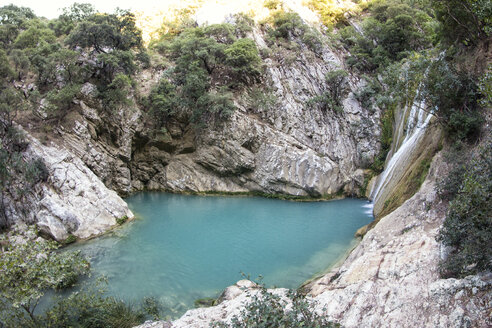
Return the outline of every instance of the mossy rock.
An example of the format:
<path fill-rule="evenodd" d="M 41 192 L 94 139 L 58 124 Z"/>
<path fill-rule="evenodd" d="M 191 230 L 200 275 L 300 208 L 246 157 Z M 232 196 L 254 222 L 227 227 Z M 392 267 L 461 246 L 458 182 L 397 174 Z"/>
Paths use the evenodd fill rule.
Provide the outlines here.
<path fill-rule="evenodd" d="M 67 238 L 64 240 L 62 242 L 63 245 L 68 245 L 73 243 L 77 241 L 77 237 L 74 235 L 73 234 L 69 234 Z"/>
<path fill-rule="evenodd" d="M 195 308 L 201 308 L 214 306 L 216 303 L 216 299 L 206 297 L 208 298 L 203 298 L 195 300 L 194 303 Z"/>
<path fill-rule="evenodd" d="M 126 216 L 122 216 L 124 217 L 117 218 L 116 221 L 118 225 L 122 225 L 123 224 L 128 220 L 128 217 Z"/>

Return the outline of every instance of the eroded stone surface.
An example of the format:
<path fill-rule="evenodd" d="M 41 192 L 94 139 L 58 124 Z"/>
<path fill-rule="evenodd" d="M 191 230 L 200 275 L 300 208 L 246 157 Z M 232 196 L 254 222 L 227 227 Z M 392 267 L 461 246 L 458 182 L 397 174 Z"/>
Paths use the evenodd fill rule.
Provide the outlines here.
<path fill-rule="evenodd" d="M 13 217 L 14 221 L 19 221 L 36 224 L 42 231 L 60 241 L 72 234 L 80 238 L 86 238 L 100 234 L 116 224 L 116 219 L 126 216 L 130 219 L 134 216 L 124 201 L 113 191 L 108 189 L 94 173 L 76 156 L 65 149 L 54 145 L 48 146 L 43 145 L 34 137 L 27 135 L 29 145 L 24 155 L 28 159 L 35 159 L 40 158 L 46 166 L 49 175 L 47 181 L 39 184 L 35 188 L 29 195 L 28 207 L 11 206 L 9 216 Z"/>
<path fill-rule="evenodd" d="M 335 193 L 342 190 L 349 194 L 357 194 L 363 182 L 362 169 L 368 167 L 379 151 L 379 110 L 373 112 L 361 107 L 354 94 L 362 84 L 356 76 L 350 76 L 343 102 L 343 112 L 325 111 L 315 105 L 309 105 L 309 100 L 326 89 L 325 73 L 344 66 L 336 54 L 326 46 L 318 56 L 306 49 L 302 50 L 295 61 L 286 63 L 281 59 L 266 59 L 265 81 L 278 102 L 270 109 L 253 108 L 246 102 L 247 94 L 238 95 L 236 101 L 238 109 L 229 121 L 214 127 L 206 127 L 200 131 L 179 122 L 169 122 L 167 132 L 152 134 L 143 126 L 141 113 L 136 104 L 116 112 L 107 117 L 99 104 L 91 95 L 92 85 L 84 84 L 84 97 L 78 101 L 78 111 L 72 114 L 68 123 L 60 132 L 63 136 L 60 143 L 78 157 L 110 188 L 124 195 L 137 190 L 204 191 L 222 191 L 233 192 L 254 191 L 316 196 Z M 139 87 L 146 91 L 157 82 L 162 72 L 143 71 L 136 79 L 142 82 Z M 260 48 L 265 46 L 263 35 L 256 30 L 252 35 Z"/>

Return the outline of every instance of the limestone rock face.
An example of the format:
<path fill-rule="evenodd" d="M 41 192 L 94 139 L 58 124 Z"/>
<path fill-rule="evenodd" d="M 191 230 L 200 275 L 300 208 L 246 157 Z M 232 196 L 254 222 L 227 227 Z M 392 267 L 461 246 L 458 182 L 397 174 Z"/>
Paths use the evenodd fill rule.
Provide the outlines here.
<path fill-rule="evenodd" d="M 10 215 L 14 217 L 14 221 L 26 221 L 30 223 L 36 223 L 40 230 L 58 240 L 62 240 L 72 234 L 80 238 L 86 238 L 100 234 L 116 224 L 116 219 L 126 216 L 130 219 L 134 216 L 124 201 L 113 191 L 108 189 L 94 173 L 76 156 L 64 149 L 53 145 L 49 146 L 42 145 L 37 139 L 28 135 L 29 145 L 24 155 L 29 159 L 41 158 L 47 168 L 49 175 L 47 182 L 39 183 L 31 195 L 30 206 L 21 211 L 14 206 L 10 207 Z"/>
<path fill-rule="evenodd" d="M 297 195 L 319 196 L 344 190 L 348 194 L 358 194 L 362 182 L 361 173 L 372 161 L 379 152 L 379 110 L 373 112 L 361 107 L 354 94 L 362 85 L 354 75 L 348 78 L 342 112 L 337 112 L 315 105 L 309 105 L 309 100 L 323 93 L 326 89 L 325 73 L 344 66 L 336 54 L 327 47 L 318 56 L 306 49 L 300 51 L 296 60 L 289 62 L 273 58 L 266 60 L 265 84 L 276 103 L 268 108 L 261 108 L 248 103 L 248 94 L 237 95 L 236 102 L 238 109 L 228 121 L 212 127 L 205 127 L 200 130 L 179 122 L 171 123 L 165 132 L 151 134 L 142 124 L 142 115 L 136 104 L 133 109 L 120 110 L 110 118 L 105 116 L 100 104 L 91 97 L 91 84 L 84 85 L 87 95 L 78 101 L 78 110 L 60 132 L 63 136 L 62 144 L 77 156 L 110 188 L 123 195 L 140 190 L 199 191 L 256 191 Z M 137 80 L 146 81 L 141 87 L 144 93 L 150 88 L 148 81 L 157 82 L 161 72 L 143 71 Z M 265 45 L 262 34 L 256 31 L 252 34 L 260 48 Z"/>
<path fill-rule="evenodd" d="M 360 85 L 355 77 L 350 77 L 341 113 L 321 110 L 317 105 L 308 105 L 308 101 L 325 90 L 325 74 L 342 65 L 334 53 L 325 47 L 323 54 L 318 57 L 308 51 L 303 51 L 294 63 L 281 64 L 270 59 L 266 60 L 267 68 L 266 76 L 273 96 L 278 100 L 272 108 L 253 108 L 244 101 L 244 94 L 236 103 L 238 109 L 229 120 L 220 126 L 199 132 L 187 131 L 183 128 L 183 139 L 194 145 L 184 152 L 176 147 L 162 147 L 158 150 L 147 145 L 134 152 L 142 158 L 155 157 L 157 152 L 166 152 L 166 160 L 157 165 L 147 162 L 141 166 L 137 160 L 131 169 L 135 183 L 133 188 L 166 189 L 174 191 L 256 191 L 297 195 L 318 196 L 335 193 L 343 189 L 350 194 L 356 194 L 363 181 L 360 177 L 361 169 L 367 167 L 379 151 L 379 113 L 362 108 L 355 98 L 353 93 Z M 258 46 L 264 43 L 260 34 L 254 33 Z M 180 139 L 169 135 L 170 143 Z M 146 180 L 138 179 L 142 175 Z"/>

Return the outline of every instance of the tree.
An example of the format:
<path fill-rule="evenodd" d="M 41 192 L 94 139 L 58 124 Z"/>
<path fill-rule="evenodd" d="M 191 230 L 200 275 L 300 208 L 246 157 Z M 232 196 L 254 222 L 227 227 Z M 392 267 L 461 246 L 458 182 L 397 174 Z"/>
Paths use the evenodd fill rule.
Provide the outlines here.
<path fill-rule="evenodd" d="M 89 265 L 87 261 L 81 257 L 79 253 L 73 252 L 54 252 L 58 247 L 56 243 L 47 241 L 30 240 L 22 243 L 10 244 L 8 250 L 2 253 L 0 260 L 0 294 L 2 298 L 10 302 L 12 307 L 10 311 L 21 308 L 29 316 L 33 323 L 38 322 L 34 312 L 41 298 L 47 290 L 57 290 L 71 286 L 75 283 L 80 275 L 88 273 Z M 14 318 L 3 317 L 2 320 L 2 325 L 8 325 L 8 321 Z"/>
<path fill-rule="evenodd" d="M 134 62 L 134 56 L 131 51 L 115 50 L 109 53 L 103 53 L 99 54 L 97 58 L 102 65 L 102 68 L 98 74 L 102 81 L 104 85 L 110 84 L 113 80 L 117 74 L 122 73 L 128 75 L 133 75 L 137 68 Z"/>
<path fill-rule="evenodd" d="M 18 28 L 23 28 L 25 23 L 27 21 L 36 17 L 34 13 L 30 8 L 24 7 L 19 7 L 15 5 L 12 4 L 0 7 L 0 24 L 5 25 L 10 24 L 15 26 Z"/>
<path fill-rule="evenodd" d="M 460 174 L 460 179 L 456 179 L 455 174 L 450 174 L 444 181 L 444 186 L 455 185 L 457 190 L 452 197 L 447 214 L 438 238 L 445 245 L 451 247 L 451 251 L 446 259 L 441 262 L 441 274 L 445 277 L 462 277 L 484 271 L 490 271 L 492 267 L 492 182 L 490 178 L 492 174 L 492 143 L 490 139 L 466 165 L 458 166 L 456 173 Z"/>
<path fill-rule="evenodd" d="M 89 3 L 82 3 L 74 2 L 71 6 L 63 8 L 62 13 L 62 15 L 70 19 L 70 20 L 78 22 L 84 20 L 93 15 L 97 12 L 96 11 L 95 6 Z"/>
<path fill-rule="evenodd" d="M 176 66 L 175 70 L 178 75 L 186 75 L 186 72 L 191 64 L 197 64 L 202 68 L 206 70 L 208 74 L 212 74 L 216 68 L 224 61 L 224 52 L 226 48 L 225 44 L 219 43 L 213 38 L 207 36 L 202 28 L 193 28 L 186 30 L 173 40 L 171 47 L 171 55 L 176 61 Z"/>
<path fill-rule="evenodd" d="M 131 91 L 132 82 L 130 77 L 122 73 L 118 73 L 112 81 L 102 93 L 103 101 L 106 107 L 112 110 L 118 109 L 119 106 L 123 105 L 127 105 L 131 104 L 131 100 L 127 99 Z"/>
<path fill-rule="evenodd" d="M 225 50 L 224 53 L 226 58 L 225 63 L 230 66 L 240 80 L 247 84 L 258 81 L 261 74 L 261 60 L 256 45 L 253 40 L 245 38 L 236 41 Z"/>
<path fill-rule="evenodd" d="M 10 58 L 14 64 L 15 70 L 17 73 L 17 77 L 19 80 L 25 77 L 30 67 L 30 62 L 29 58 L 24 51 L 17 49 L 13 49 L 10 54 Z"/>
<path fill-rule="evenodd" d="M 441 34 L 449 43 L 460 42 L 466 44 L 475 44 L 480 40 L 484 40 L 489 37 L 492 31 L 492 2 L 489 0 L 431 0 L 437 18 L 441 23 Z"/>
<path fill-rule="evenodd" d="M 14 47 L 20 49 L 31 48 L 35 48 L 40 45 L 41 42 L 54 43 L 56 39 L 55 35 L 51 29 L 40 26 L 35 25 L 30 27 L 26 30 L 19 34 L 15 40 Z"/>
<path fill-rule="evenodd" d="M 328 72 L 325 76 L 326 86 L 326 90 L 320 95 L 316 96 L 309 100 L 309 104 L 316 103 L 320 105 L 322 110 L 326 111 L 329 109 L 335 112 L 343 112 L 342 102 L 343 96 L 346 91 L 347 85 L 347 78 L 348 74 L 342 69 L 338 69 Z"/>
<path fill-rule="evenodd" d="M 141 48 L 142 44 L 142 32 L 136 27 L 135 20 L 135 15 L 128 11 L 118 11 L 114 14 L 95 14 L 80 22 L 67 38 L 66 43 L 72 48 L 80 47 L 88 49 L 92 49 L 99 53 L 107 53 L 113 50 L 121 50 L 126 51 L 135 48 Z"/>
<path fill-rule="evenodd" d="M 47 108 L 49 112 L 52 116 L 56 117 L 60 120 L 67 114 L 72 105 L 74 99 L 76 98 L 80 91 L 81 86 L 78 84 L 69 84 L 59 89 L 52 89 L 47 93 L 46 98 L 49 104 Z"/>
<path fill-rule="evenodd" d="M 171 83 L 167 77 L 163 77 L 159 82 L 151 91 L 148 98 L 150 111 L 157 122 L 157 127 L 162 127 L 167 118 L 172 114 L 178 111 L 180 106 L 179 104 L 177 91 L 176 86 Z"/>
<path fill-rule="evenodd" d="M 428 64 L 423 88 L 418 96 L 424 100 L 429 108 L 436 108 L 435 115 L 450 139 L 463 141 L 468 140 L 472 140 L 479 133 L 482 120 L 478 105 L 479 94 L 478 87 L 472 78 L 465 73 L 460 73 L 448 62 L 444 59 L 441 59 L 432 61 Z"/>
<path fill-rule="evenodd" d="M 95 14 L 96 12 L 95 8 L 92 4 L 84 3 L 77 3 L 77 2 L 68 7 L 63 8 L 62 14 L 55 20 L 50 21 L 50 28 L 52 28 L 57 36 L 63 35 L 67 35 L 74 29 L 78 22 L 82 21 Z"/>
<path fill-rule="evenodd" d="M 2 49 L 0 49 L 0 79 L 7 81 L 13 78 L 15 72 L 11 69 L 9 61 L 6 52 Z"/>

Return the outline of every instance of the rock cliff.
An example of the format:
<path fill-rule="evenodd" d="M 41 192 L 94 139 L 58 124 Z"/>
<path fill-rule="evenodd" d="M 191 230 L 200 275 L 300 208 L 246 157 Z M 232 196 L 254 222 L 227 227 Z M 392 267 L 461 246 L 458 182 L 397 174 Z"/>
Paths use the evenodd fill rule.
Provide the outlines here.
<path fill-rule="evenodd" d="M 265 78 L 277 103 L 268 109 L 252 108 L 245 103 L 245 93 L 236 97 L 237 110 L 229 120 L 221 125 L 197 130 L 188 125 L 174 121 L 166 132 L 156 134 L 147 130 L 142 123 L 142 114 L 136 105 L 130 110 L 122 110 L 110 119 L 104 117 L 91 95 L 92 85 L 86 84 L 83 90 L 86 97 L 77 101 L 79 109 L 67 119 L 60 143 L 83 160 L 106 185 L 123 195 L 140 190 L 166 190 L 176 192 L 190 192 L 217 191 L 234 192 L 253 191 L 308 196 L 320 196 L 335 193 L 342 190 L 349 194 L 357 194 L 364 180 L 363 169 L 369 166 L 379 151 L 379 113 L 362 108 L 353 96 L 360 83 L 354 75 L 349 79 L 341 113 L 323 111 L 315 105 L 308 105 L 308 100 L 322 92 L 326 87 L 325 73 L 344 66 L 334 52 L 325 46 L 321 55 L 316 55 L 307 49 L 302 50 L 294 61 L 289 63 L 280 63 L 272 59 L 266 60 L 266 71 Z M 142 89 L 146 89 L 158 80 L 162 72 L 156 71 L 145 71 L 138 77 Z M 259 47 L 265 46 L 262 34 L 255 31 L 254 36 Z"/>
<path fill-rule="evenodd" d="M 5 209 L 8 218 L 14 222 L 36 223 L 41 233 L 61 241 L 65 239 L 71 234 L 79 238 L 88 238 L 105 232 L 117 223 L 117 219 L 126 217 L 131 220 L 134 215 L 128 208 L 127 204 L 113 191 L 108 189 L 101 181 L 82 161 L 79 157 L 60 147 L 54 145 L 48 146 L 42 144 L 35 138 L 27 133 L 28 147 L 24 153 L 25 159 L 32 159 L 41 158 L 46 167 L 48 175 L 47 181 L 36 185 L 29 193 L 23 195 L 28 198 L 18 199 L 7 196 L 4 200 Z"/>

